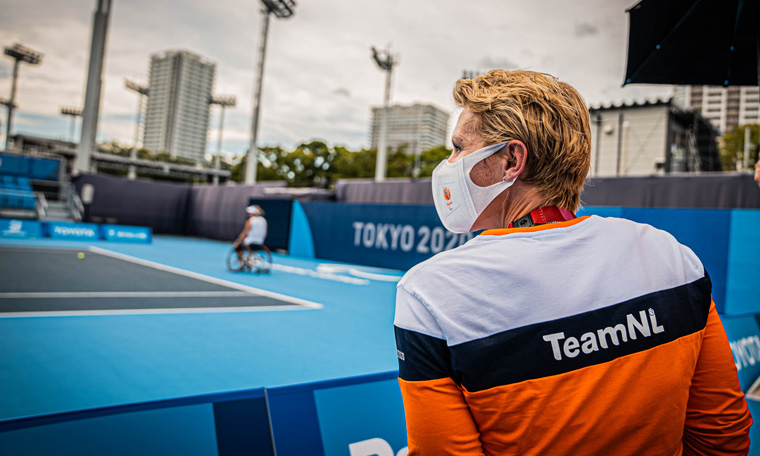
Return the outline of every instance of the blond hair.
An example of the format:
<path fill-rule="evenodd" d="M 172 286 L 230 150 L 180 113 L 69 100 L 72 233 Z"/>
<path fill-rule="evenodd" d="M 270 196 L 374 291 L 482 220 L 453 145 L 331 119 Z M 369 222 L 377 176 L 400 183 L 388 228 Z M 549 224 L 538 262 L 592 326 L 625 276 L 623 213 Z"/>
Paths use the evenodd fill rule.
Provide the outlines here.
<path fill-rule="evenodd" d="M 584 100 L 572 86 L 550 75 L 524 70 L 491 70 L 487 74 L 471 79 L 461 79 L 457 81 L 453 93 L 456 104 L 474 113 L 477 120 L 477 130 L 487 145 L 512 140 L 520 140 L 526 145 L 528 153 L 524 182 L 535 186 L 548 205 L 554 205 L 575 212 L 580 204 L 580 193 L 590 166 L 590 144 L 591 140 L 589 112 Z"/>

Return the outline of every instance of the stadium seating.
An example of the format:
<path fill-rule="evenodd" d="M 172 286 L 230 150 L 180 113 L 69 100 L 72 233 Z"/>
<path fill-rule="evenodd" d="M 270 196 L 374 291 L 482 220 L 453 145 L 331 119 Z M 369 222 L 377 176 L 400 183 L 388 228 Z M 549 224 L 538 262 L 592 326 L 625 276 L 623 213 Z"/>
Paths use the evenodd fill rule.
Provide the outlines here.
<path fill-rule="evenodd" d="M 0 208 L 31 210 L 35 210 L 36 198 L 31 186 L 30 179 L 26 177 L 6 175 L 0 175 Z"/>
<path fill-rule="evenodd" d="M 4 209 L 16 211 L 35 211 L 37 198 L 32 187 L 32 181 L 38 186 L 45 188 L 54 188 L 56 192 L 60 184 L 61 161 L 54 159 L 20 155 L 5 152 L 0 154 L 0 210 Z"/>
<path fill-rule="evenodd" d="M 60 161 L 55 159 L 18 155 L 5 152 L 7 153 L 0 153 L 0 174 L 6 177 L 21 177 L 34 180 L 57 181 L 61 180 L 59 174 L 61 167 Z"/>

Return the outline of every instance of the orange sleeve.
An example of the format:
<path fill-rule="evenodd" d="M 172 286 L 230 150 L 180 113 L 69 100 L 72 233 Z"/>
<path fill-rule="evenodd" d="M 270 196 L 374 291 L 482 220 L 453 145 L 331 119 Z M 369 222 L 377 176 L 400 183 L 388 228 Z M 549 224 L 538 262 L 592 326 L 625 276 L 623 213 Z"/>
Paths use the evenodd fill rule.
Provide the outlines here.
<path fill-rule="evenodd" d="M 450 377 L 432 380 L 420 381 L 407 381 L 399 379 L 405 411 L 408 439 L 409 456 L 430 455 L 484 456 L 479 432 L 460 388 Z"/>
<path fill-rule="evenodd" d="M 689 393 L 683 439 L 683 455 L 746 455 L 749 450 L 749 431 L 752 421 L 744 395 L 741 390 L 736 369 L 727 336 L 713 303 L 709 312 L 702 344 Z"/>

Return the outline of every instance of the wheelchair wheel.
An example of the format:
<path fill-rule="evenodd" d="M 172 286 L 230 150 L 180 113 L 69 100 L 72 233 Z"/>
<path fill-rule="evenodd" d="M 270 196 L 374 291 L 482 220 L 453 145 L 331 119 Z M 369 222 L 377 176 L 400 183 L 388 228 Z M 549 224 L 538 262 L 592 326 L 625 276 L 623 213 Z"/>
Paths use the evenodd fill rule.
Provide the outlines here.
<path fill-rule="evenodd" d="M 271 257 L 271 253 L 268 248 L 264 247 L 260 250 L 254 251 L 250 254 L 252 266 L 252 270 L 258 273 L 269 273 L 271 270 L 272 261 Z"/>
<path fill-rule="evenodd" d="M 246 252 L 244 255 L 244 260 L 242 261 L 239 259 L 236 251 L 237 250 L 233 249 L 229 252 L 227 259 L 227 266 L 229 271 L 234 272 L 239 272 L 243 271 L 246 267 L 246 263 L 245 258 L 246 258 Z M 248 256 L 251 252 L 247 252 Z"/>

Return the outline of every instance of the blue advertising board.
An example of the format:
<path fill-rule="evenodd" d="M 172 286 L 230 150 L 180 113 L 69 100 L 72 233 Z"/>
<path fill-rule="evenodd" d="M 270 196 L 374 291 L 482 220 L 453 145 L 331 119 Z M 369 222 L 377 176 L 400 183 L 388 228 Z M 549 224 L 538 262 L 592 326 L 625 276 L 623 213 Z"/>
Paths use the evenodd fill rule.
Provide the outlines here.
<path fill-rule="evenodd" d="M 474 237 L 473 233 L 456 234 L 444 229 L 432 205 L 377 205 L 319 202 L 302 202 L 302 206 L 307 217 L 314 239 L 315 257 L 353 263 L 397 269 L 407 269 L 439 252 L 451 249 L 463 244 Z"/>
<path fill-rule="evenodd" d="M 96 240 L 100 239 L 100 230 L 98 224 L 67 222 L 44 222 L 43 229 L 46 236 L 56 239 L 79 240 Z"/>
<path fill-rule="evenodd" d="M 35 220 L 15 219 L 0 219 L 0 237 L 9 238 L 38 238 L 42 236 L 42 227 L 40 222 Z"/>
<path fill-rule="evenodd" d="M 317 456 L 403 456 L 407 453 L 406 432 L 403 404 L 397 378 L 398 372 L 386 373 L 286 387 L 266 388 L 275 448 L 277 456 L 291 456 L 307 454 Z"/>
<path fill-rule="evenodd" d="M 119 225 L 100 225 L 100 236 L 107 241 L 138 243 L 152 243 L 152 228 L 146 227 Z"/>

